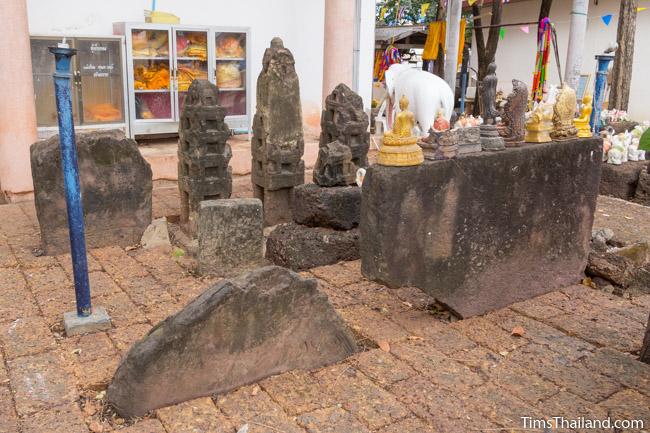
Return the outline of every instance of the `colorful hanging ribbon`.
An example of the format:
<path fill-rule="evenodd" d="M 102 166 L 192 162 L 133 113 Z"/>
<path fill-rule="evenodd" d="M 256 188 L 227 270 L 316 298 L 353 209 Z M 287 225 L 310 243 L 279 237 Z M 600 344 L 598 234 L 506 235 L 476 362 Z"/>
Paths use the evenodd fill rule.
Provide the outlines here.
<path fill-rule="evenodd" d="M 543 99 L 544 93 L 544 88 L 547 77 L 547 68 L 549 59 L 551 39 L 552 26 L 549 18 L 543 18 L 539 25 L 538 32 L 537 54 L 536 59 L 535 68 L 532 86 L 532 101 L 539 102 Z"/>
<path fill-rule="evenodd" d="M 377 76 L 378 81 L 383 81 L 385 71 L 393 64 L 397 63 L 401 63 L 401 57 L 398 49 L 391 44 L 386 49 L 382 57 L 381 62 Z"/>

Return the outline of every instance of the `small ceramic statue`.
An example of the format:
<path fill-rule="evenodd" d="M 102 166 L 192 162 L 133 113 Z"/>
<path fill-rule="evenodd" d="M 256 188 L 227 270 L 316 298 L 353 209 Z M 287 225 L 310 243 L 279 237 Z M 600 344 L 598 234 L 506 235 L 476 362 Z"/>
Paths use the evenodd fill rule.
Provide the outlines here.
<path fill-rule="evenodd" d="M 500 135 L 503 137 L 507 147 L 517 147 L 524 140 L 525 132 L 525 119 L 526 109 L 528 102 L 528 90 L 526 84 L 513 78 L 512 82 L 513 88 L 512 92 L 508 96 L 504 108 L 502 119 L 503 126 L 500 129 Z"/>
<path fill-rule="evenodd" d="M 434 122 L 433 127 L 434 131 L 446 131 L 450 129 L 450 122 L 444 117 L 444 113 L 441 109 L 438 113 L 437 117 Z"/>
<path fill-rule="evenodd" d="M 590 122 L 590 117 L 593 109 L 592 104 L 592 100 L 593 98 L 591 94 L 586 93 L 582 100 L 582 105 L 579 117 L 573 120 L 573 122 L 578 131 L 578 137 L 583 138 L 588 138 L 592 137 Z"/>
<path fill-rule="evenodd" d="M 500 137 L 496 127 L 497 119 L 500 115 L 496 107 L 496 89 L 498 81 L 496 74 L 496 64 L 493 62 L 489 64 L 487 74 L 484 78 L 480 87 L 480 99 L 482 110 L 482 115 L 484 123 L 480 128 L 481 141 L 483 150 L 494 151 L 503 150 L 505 146 L 504 140 Z"/>
<path fill-rule="evenodd" d="M 577 102 L 576 92 L 565 83 L 558 94 L 555 102 L 553 116 L 553 129 L 550 134 L 553 140 L 565 140 L 573 138 L 577 136 L 577 130 L 573 123 L 574 115 L 576 110 Z"/>
<path fill-rule="evenodd" d="M 552 141 L 550 134 L 552 128 L 551 124 L 553 109 L 551 104 L 544 102 L 539 102 L 533 109 L 526 122 L 526 132 L 524 140 L 529 143 L 544 143 Z"/>
<path fill-rule="evenodd" d="M 401 111 L 396 116 L 392 131 L 385 132 L 382 146 L 379 152 L 377 160 L 378 164 L 386 166 L 411 166 L 420 165 L 424 160 L 422 149 L 417 144 L 417 136 L 413 135 L 413 131 L 415 120 L 413 113 L 408 110 L 409 100 L 403 95 L 399 101 Z"/>

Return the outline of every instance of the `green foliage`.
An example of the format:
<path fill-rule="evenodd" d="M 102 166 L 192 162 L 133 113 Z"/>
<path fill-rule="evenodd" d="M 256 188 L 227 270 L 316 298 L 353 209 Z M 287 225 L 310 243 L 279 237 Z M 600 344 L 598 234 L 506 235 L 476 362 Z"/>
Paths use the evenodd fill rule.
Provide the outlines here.
<path fill-rule="evenodd" d="M 639 145 L 639 149 L 642 150 L 646 151 L 650 151 L 650 128 L 648 128 L 642 135 L 640 138 Z"/>
<path fill-rule="evenodd" d="M 438 9 L 439 0 L 377 0 L 376 5 L 376 21 L 381 24 L 388 25 L 400 25 L 423 24 L 435 21 Z M 421 6 L 426 3 L 431 3 L 424 17 L 421 17 Z M 396 20 L 398 4 L 405 9 L 399 21 Z M 381 17 L 381 11 L 385 8 L 386 12 L 385 16 Z"/>

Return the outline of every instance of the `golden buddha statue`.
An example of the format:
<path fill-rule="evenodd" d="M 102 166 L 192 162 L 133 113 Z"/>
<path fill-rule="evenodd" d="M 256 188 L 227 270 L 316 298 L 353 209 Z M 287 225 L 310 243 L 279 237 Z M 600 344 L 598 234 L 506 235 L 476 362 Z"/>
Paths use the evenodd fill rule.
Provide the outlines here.
<path fill-rule="evenodd" d="M 413 166 L 421 164 L 424 160 L 422 149 L 417 144 L 417 137 L 413 135 L 413 128 L 415 124 L 415 118 L 413 113 L 408 110 L 409 100 L 403 95 L 399 101 L 400 111 L 396 116 L 392 131 L 384 133 L 383 144 L 379 152 L 377 161 L 379 165 L 390 166 Z"/>
<path fill-rule="evenodd" d="M 526 127 L 526 132 L 524 141 L 530 143 L 544 143 L 552 141 L 550 134 L 552 127 L 553 108 L 551 104 L 544 102 L 540 102 L 532 112 L 525 125 Z"/>
<path fill-rule="evenodd" d="M 592 105 L 593 96 L 586 93 L 582 100 L 582 105 L 580 115 L 581 116 L 573 120 L 574 125 L 578 130 L 578 137 L 584 138 L 588 138 L 592 137 L 590 122 L 591 113 L 593 108 Z"/>
<path fill-rule="evenodd" d="M 557 95 L 552 119 L 553 123 L 553 129 L 550 134 L 552 139 L 558 141 L 570 139 L 576 137 L 577 131 L 573 123 L 577 102 L 576 94 L 575 90 L 570 87 L 565 83 Z"/>

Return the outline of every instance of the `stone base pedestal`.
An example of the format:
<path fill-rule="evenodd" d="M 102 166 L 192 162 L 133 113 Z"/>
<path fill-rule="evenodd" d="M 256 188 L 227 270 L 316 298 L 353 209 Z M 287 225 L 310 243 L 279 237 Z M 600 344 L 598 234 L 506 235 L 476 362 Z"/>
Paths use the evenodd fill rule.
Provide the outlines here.
<path fill-rule="evenodd" d="M 293 188 L 284 188 L 276 190 L 267 190 L 253 183 L 253 191 L 254 197 L 262 201 L 264 216 L 264 225 L 265 227 L 291 221 L 291 204 Z"/>
<path fill-rule="evenodd" d="M 650 165 L 647 165 L 640 173 L 635 194 L 635 201 L 646 206 L 650 206 Z"/>
<path fill-rule="evenodd" d="M 103 307 L 97 306 L 92 308 L 92 315 L 84 317 L 78 316 L 77 311 L 68 312 L 64 313 L 63 323 L 66 334 L 69 337 L 77 335 L 97 332 L 107 330 L 111 328 L 111 320 L 106 310 Z"/>
<path fill-rule="evenodd" d="M 341 230 L 348 230 L 358 226 L 360 216 L 361 196 L 361 190 L 358 186 L 335 187 L 324 187 L 314 184 L 304 184 L 294 188 L 292 203 L 292 209 L 293 219 L 296 223 L 313 227 L 323 227 Z"/>
<path fill-rule="evenodd" d="M 625 200 L 631 200 L 635 198 L 637 188 L 642 170 L 648 165 L 648 161 L 640 161 L 636 162 L 630 161 L 620 165 L 606 164 L 602 164 L 602 173 L 598 192 L 602 195 L 607 195 L 619 198 Z"/>
<path fill-rule="evenodd" d="M 422 166 L 407 168 L 372 166 L 367 172 L 362 190 L 361 232 L 362 275 L 393 287 L 416 286 L 439 300 L 463 317 L 481 314 L 576 283 L 581 279 L 586 265 L 602 161 L 602 139 L 577 139 L 561 143 L 552 143 L 508 149 L 498 153 L 483 152 L 454 160 L 426 162 Z"/>
<path fill-rule="evenodd" d="M 480 125 L 480 134 L 482 149 L 486 151 L 499 151 L 505 149 L 505 144 L 502 137 L 500 137 L 496 125 Z"/>
<path fill-rule="evenodd" d="M 266 258 L 275 264 L 298 271 L 345 261 L 357 260 L 359 256 L 359 233 L 358 229 L 342 231 L 319 227 L 309 227 L 293 223 L 278 225 L 271 233 L 267 240 L 266 253 Z"/>

